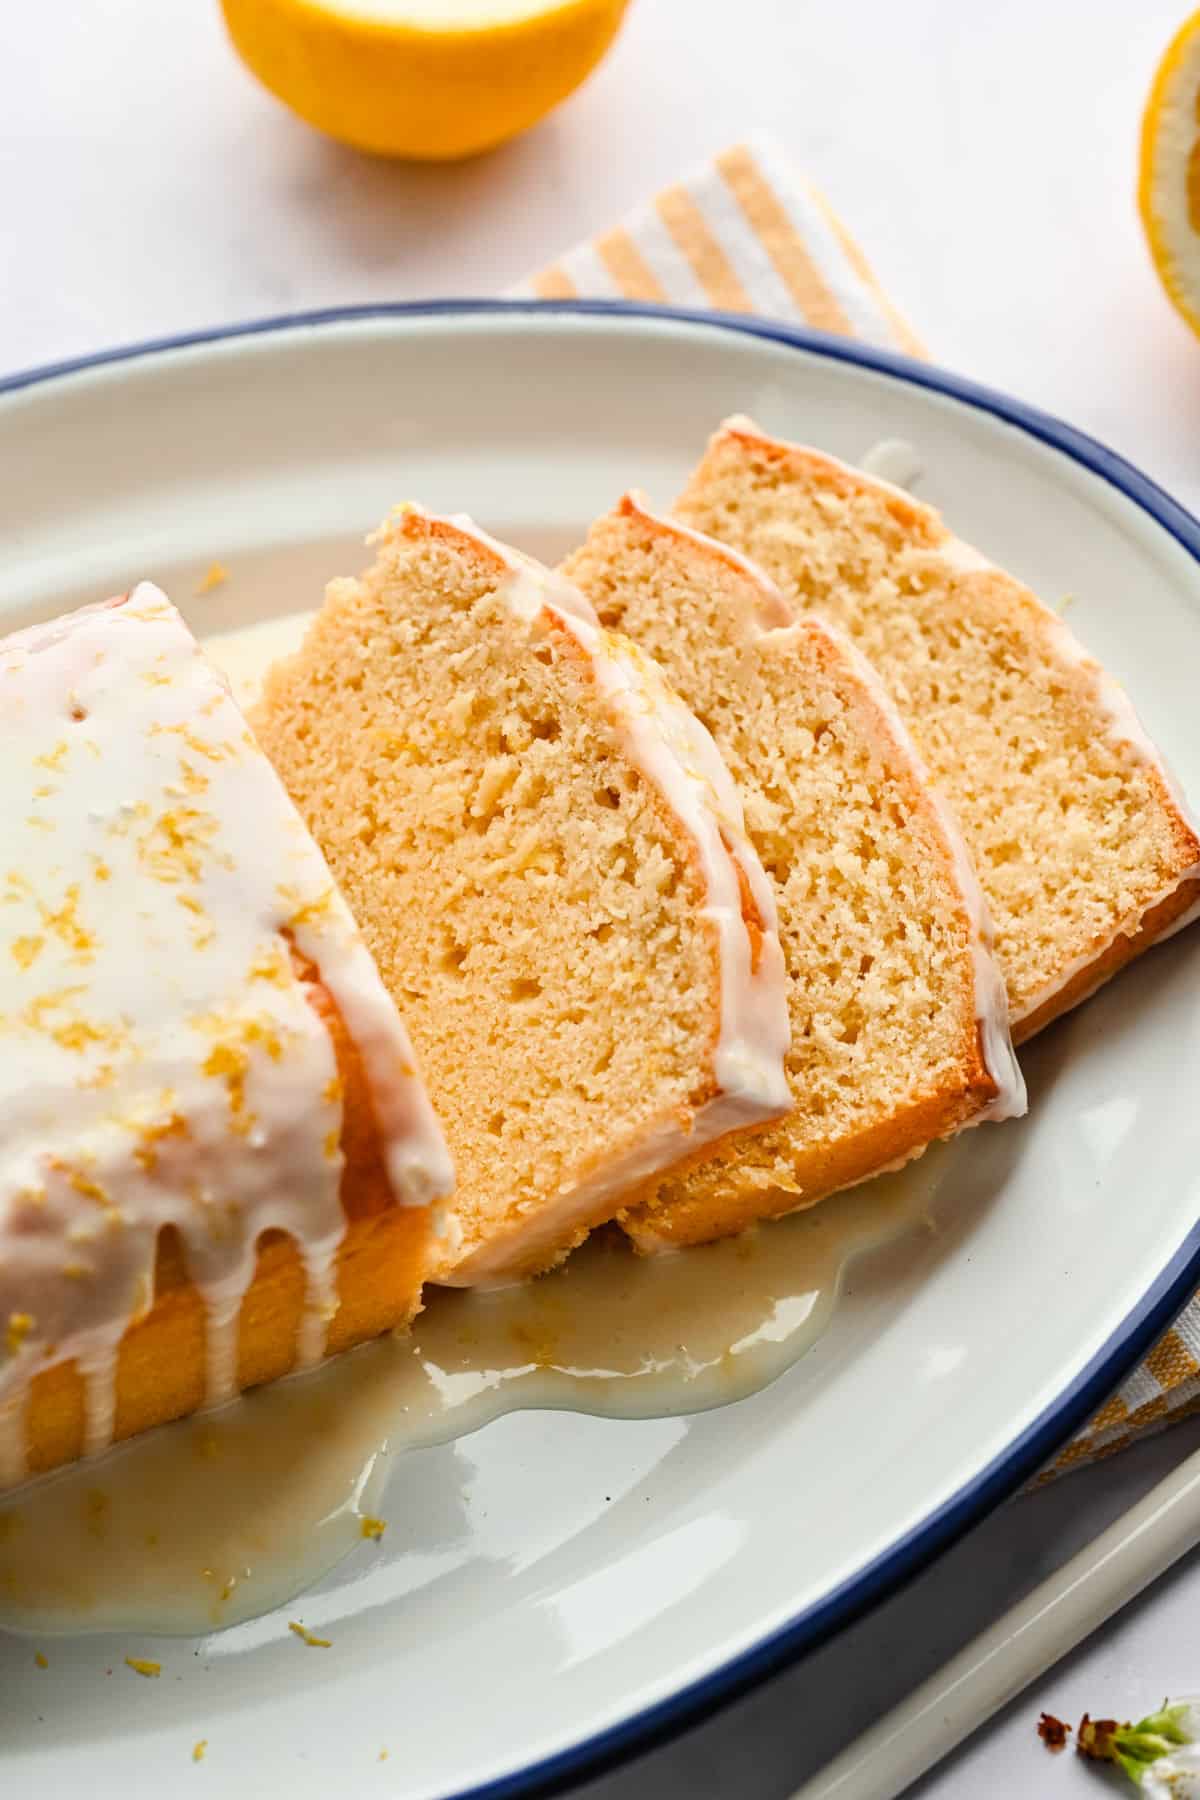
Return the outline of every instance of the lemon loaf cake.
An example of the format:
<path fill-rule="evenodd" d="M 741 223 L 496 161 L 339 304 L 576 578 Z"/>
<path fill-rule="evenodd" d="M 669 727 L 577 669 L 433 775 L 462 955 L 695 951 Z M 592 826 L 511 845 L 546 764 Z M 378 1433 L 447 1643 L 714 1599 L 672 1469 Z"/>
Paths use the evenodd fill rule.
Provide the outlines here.
<path fill-rule="evenodd" d="M 988 1117 L 1010 1117 L 1024 1110 L 1024 1088 L 1008 1036 L 1006 1000 L 979 888 L 957 828 L 927 786 L 916 752 L 876 675 L 847 641 L 816 618 L 798 620 L 762 571 L 714 540 L 650 512 L 639 497 L 627 494 L 562 568 L 591 601 L 604 625 L 627 633 L 658 661 L 668 679 L 708 726 L 741 791 L 749 835 L 774 881 L 787 974 L 792 1036 L 788 1062 L 793 1108 L 784 1120 L 684 1174 L 668 1178 L 620 1221 L 642 1249 L 691 1243 L 738 1231 L 757 1219 L 793 1210 L 919 1153 L 931 1140 Z"/>
<path fill-rule="evenodd" d="M 300 652 L 269 671 L 254 719 L 257 731 L 333 867 L 392 992 L 403 1004 L 457 1168 L 453 1229 L 434 1265 L 434 1278 L 460 1285 L 522 1277 L 550 1265 L 649 1181 L 729 1133 L 780 1117 L 790 1103 L 783 1061 L 789 1029 L 772 888 L 743 835 L 740 801 L 709 737 L 635 648 L 601 629 L 577 590 L 458 519 L 403 507 L 377 533 L 375 563 L 361 579 L 334 582 Z"/>
<path fill-rule="evenodd" d="M 715 435 L 675 509 L 681 519 L 754 556 L 798 609 L 821 614 L 845 630 L 878 669 L 939 786 L 957 812 L 990 908 L 1017 1042 L 1082 1000 L 1144 948 L 1193 914 L 1200 891 L 1200 842 L 1183 801 L 1121 688 L 1084 650 L 1058 617 L 1024 586 L 950 533 L 935 510 L 817 451 L 768 438 L 747 420 L 733 419 Z"/>
<path fill-rule="evenodd" d="M 55 1466 L 407 1321 L 418 1305 L 434 1202 L 451 1188 L 451 1167 L 399 1016 L 311 838 L 221 682 L 162 593 L 144 584 L 126 597 L 0 641 L 0 1282 L 0 1486 Z"/>

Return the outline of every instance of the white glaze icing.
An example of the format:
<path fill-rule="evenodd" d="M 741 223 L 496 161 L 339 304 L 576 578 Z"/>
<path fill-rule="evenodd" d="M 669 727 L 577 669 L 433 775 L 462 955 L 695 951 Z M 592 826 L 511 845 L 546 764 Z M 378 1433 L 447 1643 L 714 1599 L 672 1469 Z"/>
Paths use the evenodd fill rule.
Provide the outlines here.
<path fill-rule="evenodd" d="M 975 1009 L 982 1059 L 998 1090 L 992 1100 L 967 1122 L 971 1125 L 1025 1116 L 1028 1104 L 1025 1081 L 1012 1044 L 1006 983 L 995 956 L 994 931 L 990 913 L 972 858 L 952 808 L 935 783 L 891 697 L 871 663 L 844 634 L 824 620 L 821 625 L 840 646 L 867 692 L 887 721 L 889 731 L 928 795 L 954 869 L 955 881 L 966 912 L 974 977 Z"/>
<path fill-rule="evenodd" d="M 104 1460 L 28 1488 L 0 1507 L 0 1632 L 51 1633 L 205 1634 L 260 1616 L 317 1582 L 349 1550 L 363 1551 L 363 1515 L 389 1520 L 384 1544 L 397 1559 L 427 1543 L 429 1521 L 413 1503 L 409 1453 L 459 1438 L 516 1409 L 565 1408 L 612 1419 L 685 1415 L 743 1398 L 777 1378 L 822 1335 L 839 1303 L 845 1271 L 857 1255 L 916 1232 L 925 1241 L 952 1215 L 965 1152 L 940 1146 L 904 1175 L 863 1185 L 833 1206 L 816 1208 L 692 1253 L 636 1256 L 618 1233 L 597 1234 L 561 1267 L 540 1279 L 495 1291 L 434 1289 L 408 1337 L 379 1340 L 308 1374 L 261 1389 L 219 1412 L 145 1435 Z M 306 1596 L 304 1621 L 340 1642 L 356 1608 L 364 1625 L 382 1597 L 361 1563 L 348 1582 Z M 103 1540 L 79 1524 L 103 1505 Z"/>
<path fill-rule="evenodd" d="M 247 714 L 260 698 L 263 679 L 272 665 L 298 651 L 316 614 L 314 609 L 268 618 L 249 625 L 203 636 L 201 644 L 204 652 L 223 674 L 239 707 Z"/>
<path fill-rule="evenodd" d="M 960 538 L 950 535 L 940 541 L 936 552 L 942 562 L 957 574 L 973 574 L 993 571 L 997 566 L 980 551 Z"/>
<path fill-rule="evenodd" d="M 1137 760 L 1154 769 L 1162 779 L 1173 804 L 1190 831 L 1200 842 L 1200 829 L 1170 765 L 1143 728 L 1136 711 L 1121 685 L 1092 657 L 1058 614 L 1030 590 L 1024 589 L 1041 613 L 1056 656 L 1072 669 L 1084 671 L 1091 679 L 1093 701 L 1107 718 L 1109 740 L 1133 751 Z M 1011 1020 L 1014 1024 L 1038 1011 L 1102 956 L 1122 936 L 1131 936 L 1139 929 L 1142 918 L 1185 883 L 1200 882 L 1199 861 L 1180 873 L 1132 917 L 1118 921 L 1107 937 L 1064 966 L 1054 978 L 1040 989 Z M 966 576 L 997 572 L 997 565 L 973 546 L 948 532 L 928 553 L 938 557 L 954 574 Z M 803 449 L 805 454 L 919 506 L 904 490 L 877 474 L 857 470 L 828 453 L 787 442 L 787 449 Z M 755 439 L 767 445 L 785 442 L 768 436 L 746 414 L 727 417 L 717 435 L 725 431 Z M 1200 886 L 1195 901 L 1153 940 L 1164 941 L 1200 918 Z M 1074 1005 L 1089 997 L 1108 977 L 1102 975 L 1078 996 Z M 925 512 L 945 530 L 939 514 L 925 506 Z M 786 536 L 786 526 L 778 534 Z"/>
<path fill-rule="evenodd" d="M 885 720 L 896 747 L 928 794 L 953 870 L 966 916 L 974 979 L 975 1011 L 982 1057 L 998 1091 L 991 1101 L 968 1122 L 974 1124 L 1023 1116 L 1028 1108 L 1025 1083 L 1011 1043 L 1006 987 L 994 953 L 994 933 L 988 908 L 968 849 L 953 812 L 932 779 L 895 704 L 873 666 L 844 633 L 822 618 L 810 617 L 801 624 L 789 623 L 758 631 L 759 642 L 783 655 L 802 629 L 819 629 L 833 643 Z M 627 495 L 620 505 L 712 554 L 730 555 L 727 545 L 679 521 L 651 512 L 638 495 Z M 761 619 L 779 616 L 780 609 L 788 621 L 795 620 L 792 608 L 767 573 L 750 559 L 739 555 L 738 567 L 764 594 L 758 612 Z M 902 1166 L 908 1157 L 881 1170 Z"/>
<path fill-rule="evenodd" d="M 910 491 L 924 472 L 923 460 L 914 445 L 904 439 L 883 439 L 871 446 L 860 461 L 864 471 L 904 491 Z"/>
<path fill-rule="evenodd" d="M 656 789 L 693 839 L 706 883 L 705 917 L 717 931 L 722 1013 L 713 1066 L 719 1094 L 685 1118 L 661 1122 L 619 1155 L 607 1158 L 536 1214 L 493 1236 L 442 1278 L 455 1286 L 504 1279 L 507 1270 L 542 1247 L 551 1248 L 608 1193 L 615 1201 L 639 1181 L 665 1169 L 736 1128 L 782 1116 L 791 1104 L 784 1062 L 790 1039 L 784 970 L 773 889 L 745 834 L 740 797 L 709 733 L 667 687 L 656 665 L 627 640 L 602 629 L 587 599 L 565 578 L 488 537 L 461 514 L 447 521 L 500 556 L 510 572 L 498 591 L 516 616 L 535 626 L 546 618 L 566 629 L 585 653 L 598 690 L 629 758 Z M 756 961 L 742 911 L 742 880 L 749 890 L 762 927 Z"/>
<path fill-rule="evenodd" d="M 224 1400 L 233 1391 L 237 1317 L 263 1231 L 281 1229 L 299 1245 L 309 1277 L 300 1361 L 319 1358 L 333 1301 L 333 1260 L 345 1226 L 340 1200 L 342 1107 L 333 1043 L 292 963 L 291 946 L 317 969 L 361 1055 L 396 1199 L 422 1206 L 450 1189 L 450 1166 L 403 1028 L 323 860 L 225 688 L 164 596 L 146 583 L 127 597 L 0 641 L 0 767 L 5 803 L 0 819 L 0 1484 L 24 1473 L 23 1411 L 31 1377 L 48 1364 L 74 1359 L 86 1381 L 86 1451 L 96 1453 L 111 1441 L 116 1346 L 129 1323 L 150 1308 L 158 1233 L 174 1226 L 208 1313 L 208 1401 Z"/>

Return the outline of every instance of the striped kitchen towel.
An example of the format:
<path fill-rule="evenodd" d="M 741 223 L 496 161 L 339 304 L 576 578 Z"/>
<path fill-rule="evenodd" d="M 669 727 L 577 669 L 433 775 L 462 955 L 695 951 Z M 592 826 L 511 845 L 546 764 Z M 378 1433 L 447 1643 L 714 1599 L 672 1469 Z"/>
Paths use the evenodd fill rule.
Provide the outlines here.
<path fill-rule="evenodd" d="M 861 250 L 820 193 L 794 169 L 770 141 L 756 137 L 723 152 L 634 211 L 619 225 L 572 249 L 511 291 L 512 297 L 554 299 L 577 297 L 614 298 L 762 314 L 923 357 L 923 346 L 879 284 Z M 1122 1449 L 1140 1435 L 1200 1409 L 1200 1300 L 1198 1296 L 1138 1369 L 1042 1475 L 1040 1480 Z"/>
<path fill-rule="evenodd" d="M 821 195 L 766 142 L 758 139 L 733 147 L 630 214 L 620 225 L 573 249 L 510 292 L 514 298 L 606 297 L 761 314 L 924 356 L 923 347 L 881 288 L 863 254 Z"/>

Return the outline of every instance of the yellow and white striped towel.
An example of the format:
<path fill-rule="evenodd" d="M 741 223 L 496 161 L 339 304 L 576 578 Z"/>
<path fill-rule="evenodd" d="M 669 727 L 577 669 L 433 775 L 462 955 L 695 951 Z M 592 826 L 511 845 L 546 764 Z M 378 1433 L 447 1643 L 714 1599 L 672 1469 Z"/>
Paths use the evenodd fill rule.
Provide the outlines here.
<path fill-rule="evenodd" d="M 861 250 L 824 199 L 767 139 L 755 138 L 723 152 L 595 238 L 572 249 L 510 292 L 521 298 L 623 298 L 655 303 L 757 313 L 924 357 L 923 346 L 881 288 Z M 1139 1435 L 1200 1409 L 1200 1300 L 1197 1296 L 1148 1357 L 1040 1479 L 1123 1449 Z"/>
<path fill-rule="evenodd" d="M 511 291 L 514 298 L 606 297 L 762 314 L 923 356 L 923 347 L 882 290 L 864 256 L 820 194 L 765 141 L 755 139 L 727 150 L 629 215 L 620 225 L 577 247 Z"/>

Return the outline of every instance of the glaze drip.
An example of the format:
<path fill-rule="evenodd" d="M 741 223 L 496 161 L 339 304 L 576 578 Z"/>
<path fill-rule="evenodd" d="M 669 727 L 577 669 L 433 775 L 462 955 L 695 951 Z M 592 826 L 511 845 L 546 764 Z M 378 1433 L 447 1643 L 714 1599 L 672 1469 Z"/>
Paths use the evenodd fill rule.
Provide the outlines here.
<path fill-rule="evenodd" d="M 646 1134 L 625 1156 L 613 1158 L 547 1210 L 543 1229 L 548 1249 L 568 1218 L 586 1216 L 605 1192 L 617 1200 L 645 1180 L 735 1129 L 781 1117 L 792 1105 L 784 1061 L 791 1040 L 785 976 L 774 891 L 746 834 L 740 796 L 710 734 L 667 685 L 657 665 L 625 637 L 603 630 L 589 600 L 563 577 L 490 538 L 462 514 L 449 522 L 485 543 L 511 571 L 499 593 L 514 614 L 536 628 L 544 620 L 568 632 L 582 650 L 610 720 L 630 758 L 692 838 L 706 887 L 704 915 L 717 935 L 721 976 L 721 1017 L 713 1061 L 718 1093 L 687 1116 Z M 503 1277 L 511 1248 L 500 1236 L 460 1262 L 443 1278 L 457 1286 Z M 745 917 L 743 894 L 749 894 L 758 928 L 753 942 Z M 538 1246 L 539 1228 L 524 1225 L 522 1251 Z"/>
<path fill-rule="evenodd" d="M 207 1402 L 226 1400 L 236 1387 L 237 1318 L 263 1232 L 281 1230 L 300 1246 L 310 1285 L 301 1359 L 319 1357 L 331 1308 L 333 1261 L 345 1227 L 340 1200 L 342 1112 L 335 1049 L 292 954 L 293 945 L 329 990 L 361 1052 L 397 1199 L 422 1204 L 450 1187 L 449 1166 L 402 1027 L 324 863 L 224 686 L 163 594 L 145 583 L 128 596 L 0 641 L 0 755 L 5 803 L 0 821 L 0 1483 L 24 1474 L 24 1416 L 30 1382 L 45 1367 L 72 1360 L 85 1381 L 85 1451 L 101 1452 L 113 1439 L 117 1347 L 127 1327 L 151 1307 L 160 1234 L 174 1229 L 208 1315 Z"/>
<path fill-rule="evenodd" d="M 952 867 L 964 914 L 974 983 L 976 1020 L 982 1057 L 997 1090 L 992 1100 L 967 1123 L 975 1124 L 1024 1116 L 1027 1109 L 1026 1086 L 1011 1043 L 1007 994 L 994 951 L 994 933 L 990 914 L 973 862 L 954 813 L 932 777 L 894 703 L 874 667 L 843 632 L 822 618 L 818 626 L 832 639 L 881 714 L 928 796 Z M 785 644 L 798 629 L 793 610 L 771 578 L 750 559 L 733 552 L 717 540 L 673 518 L 653 512 L 640 494 L 628 494 L 621 504 L 632 513 L 708 550 L 718 551 L 751 578 L 763 596 L 757 624 L 763 643 Z"/>

